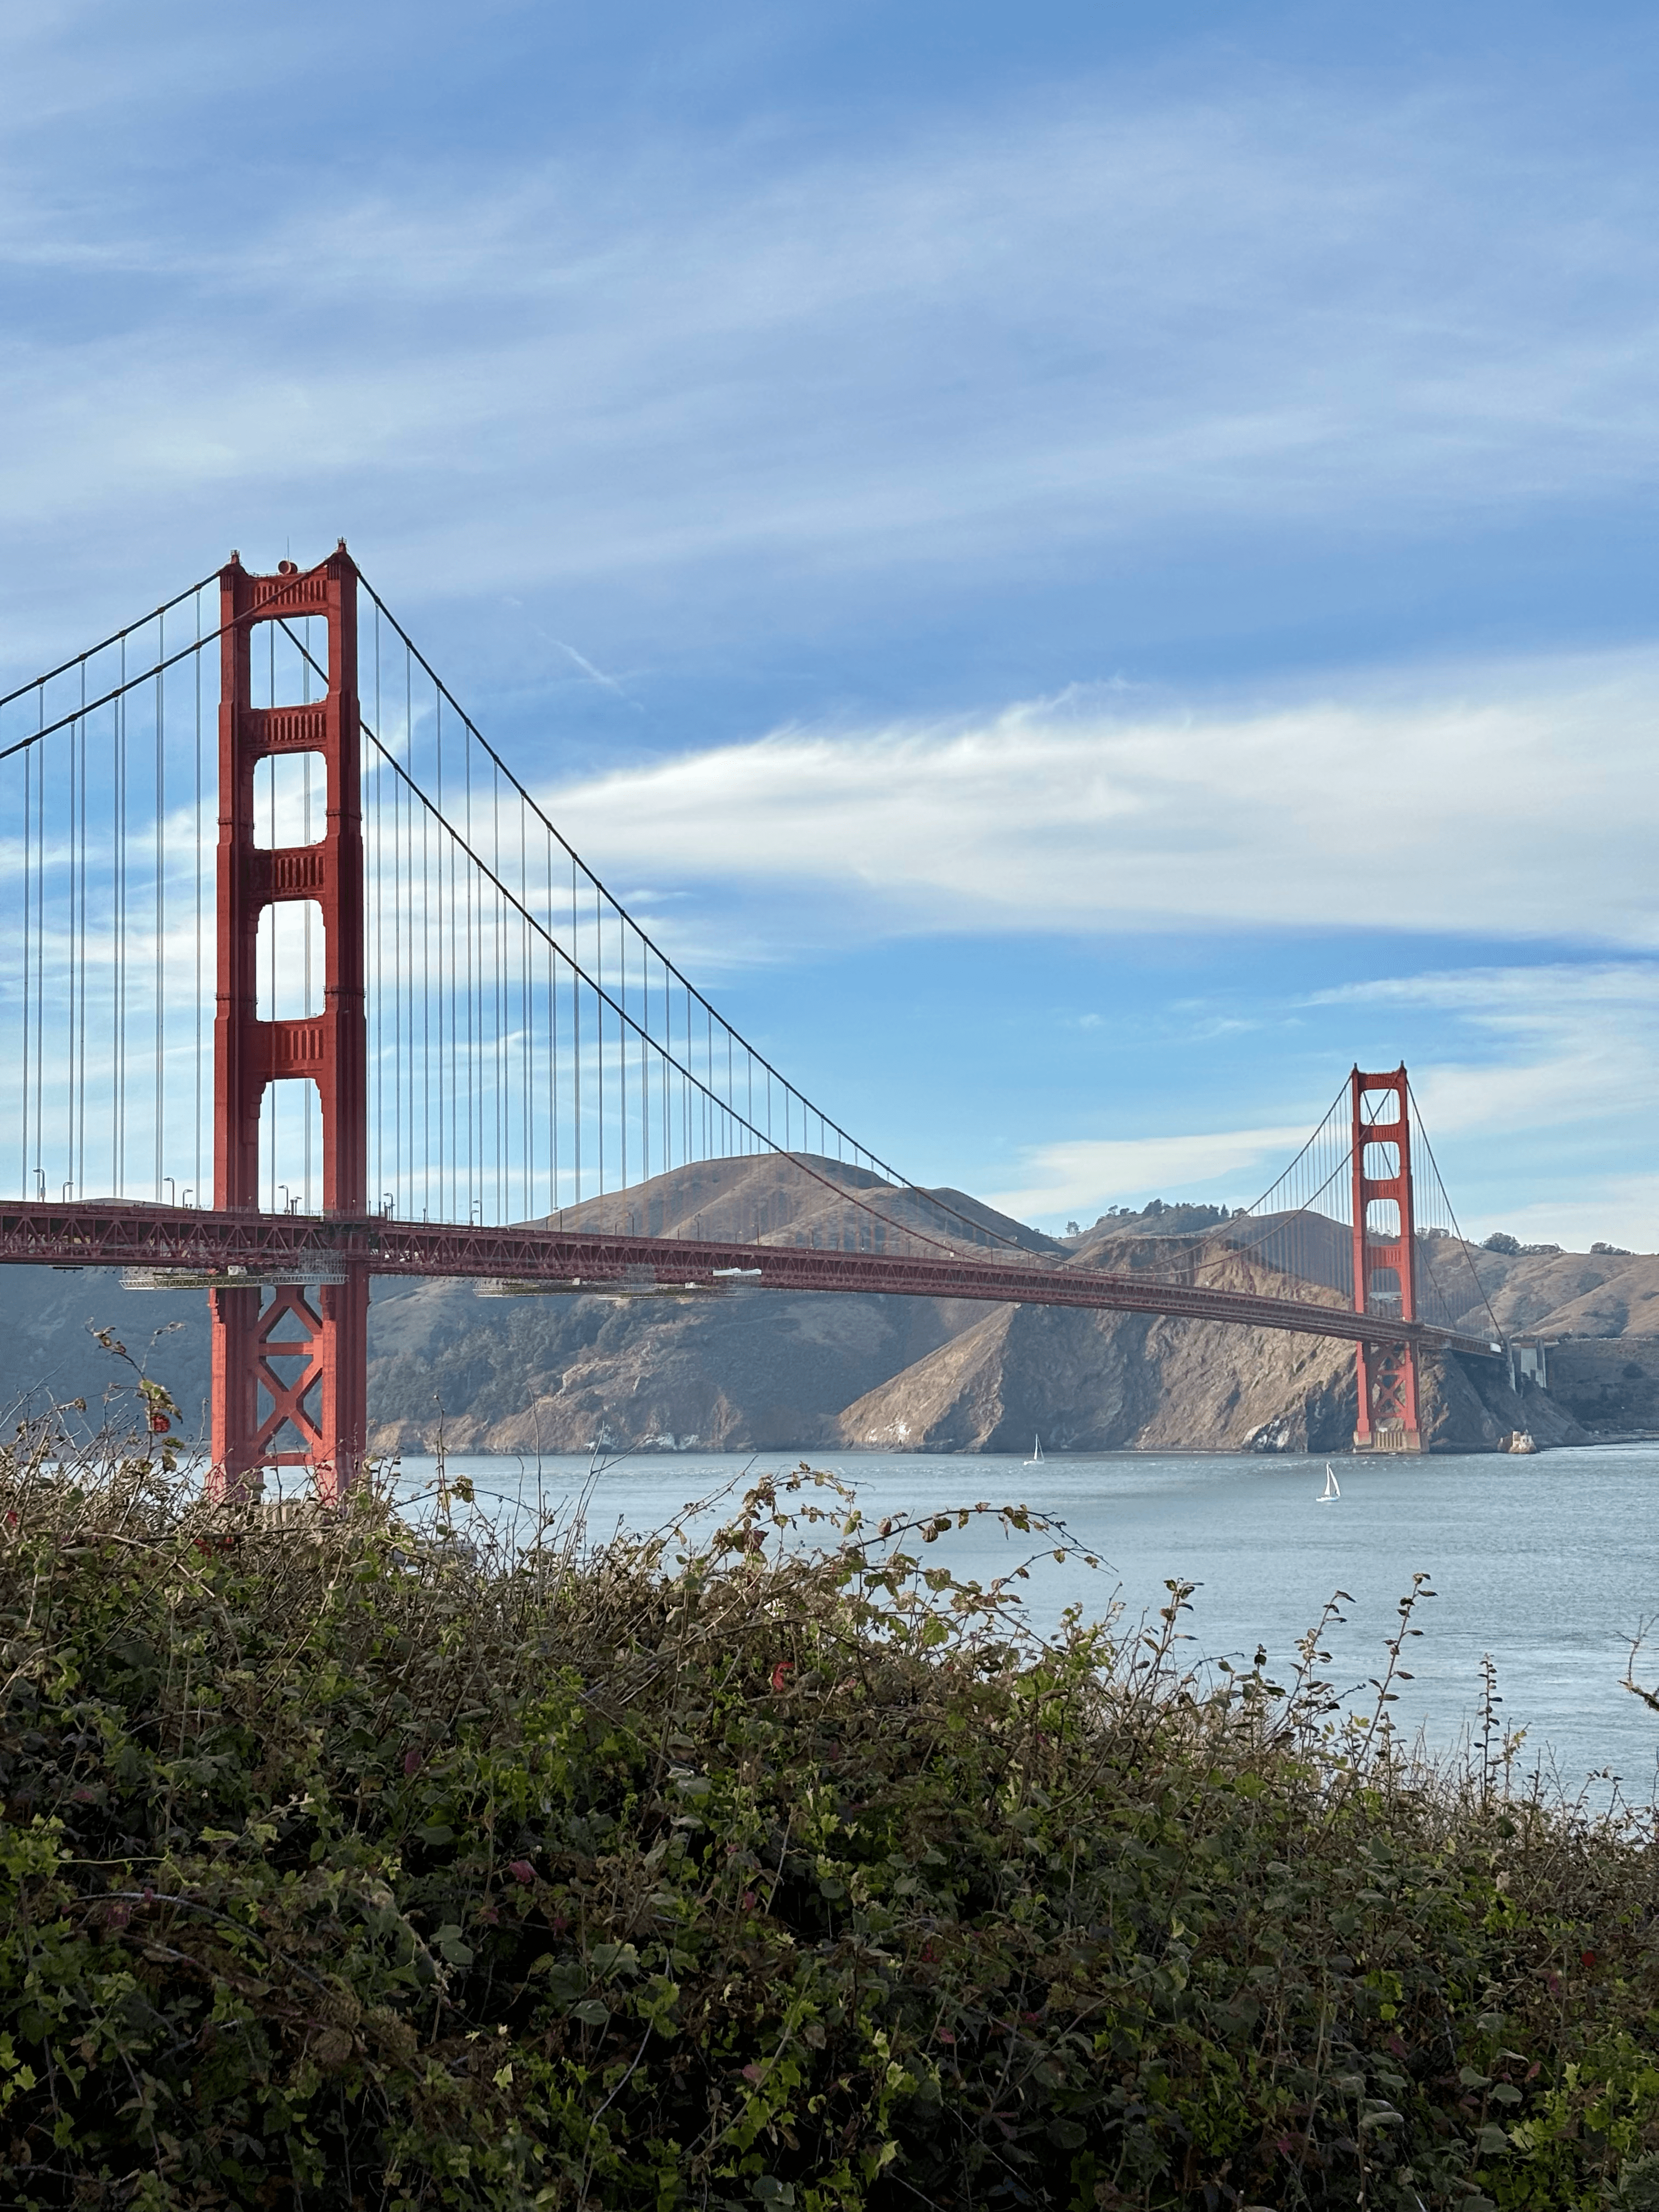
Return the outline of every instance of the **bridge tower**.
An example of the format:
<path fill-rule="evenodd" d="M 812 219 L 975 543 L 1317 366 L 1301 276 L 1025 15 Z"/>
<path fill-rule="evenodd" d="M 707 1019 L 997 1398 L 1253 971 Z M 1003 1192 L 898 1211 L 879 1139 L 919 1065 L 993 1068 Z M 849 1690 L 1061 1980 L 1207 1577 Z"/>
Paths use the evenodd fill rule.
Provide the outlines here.
<path fill-rule="evenodd" d="M 315 1084 L 321 1106 L 323 1210 L 327 1217 L 362 1218 L 367 1211 L 367 1048 L 356 635 L 357 573 L 342 540 L 335 554 L 304 573 L 285 561 L 274 575 L 249 574 L 234 554 L 221 573 L 222 665 L 217 863 L 217 993 L 214 1037 L 215 1206 L 221 1212 L 258 1210 L 260 1111 L 269 1084 L 298 1077 Z M 357 1473 L 365 1443 L 368 1272 L 362 1261 L 345 1261 L 333 1282 L 276 1282 L 267 1305 L 261 1286 L 212 1289 L 212 1485 L 221 1497 L 238 1503 L 258 1497 L 265 1468 L 308 1465 L 320 1500 L 337 1504 Z M 258 1018 L 255 956 L 259 917 L 267 907 L 289 900 L 315 900 L 325 934 L 322 1008 L 291 1021 Z M 258 708 L 252 703 L 252 636 L 259 624 L 310 617 L 326 621 L 327 690 L 313 703 Z M 261 759 L 313 754 L 326 779 L 325 834 L 319 842 L 271 849 L 254 844 L 254 772 Z"/>
<path fill-rule="evenodd" d="M 1404 1065 L 1389 1073 L 1364 1073 L 1356 1066 L 1351 1073 L 1351 1125 L 1354 1308 L 1361 1315 L 1384 1315 L 1408 1322 L 1416 1320 L 1413 1218 L 1407 1076 Z M 1417 1452 L 1422 1450 L 1418 1407 L 1418 1367 L 1414 1345 L 1362 1340 L 1356 1345 L 1358 1402 L 1354 1448 L 1357 1451 Z"/>

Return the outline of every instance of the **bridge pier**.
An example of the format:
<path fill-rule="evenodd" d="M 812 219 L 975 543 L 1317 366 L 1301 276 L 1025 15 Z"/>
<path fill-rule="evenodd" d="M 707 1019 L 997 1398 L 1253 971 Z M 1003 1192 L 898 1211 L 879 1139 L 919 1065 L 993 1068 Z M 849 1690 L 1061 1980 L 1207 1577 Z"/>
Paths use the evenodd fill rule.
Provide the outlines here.
<path fill-rule="evenodd" d="M 1356 1345 L 1358 1395 L 1353 1449 L 1358 1452 L 1418 1453 L 1423 1449 L 1418 1412 L 1416 1349 L 1409 1344 L 1379 1344 L 1361 1342 Z"/>
<path fill-rule="evenodd" d="M 297 1078 L 314 1084 L 321 1103 L 323 1213 L 359 1218 L 367 1212 L 367 1043 L 356 634 L 357 572 L 342 542 L 334 556 L 305 573 L 286 561 L 274 575 L 250 574 L 234 555 L 221 574 L 222 665 L 217 886 L 217 999 L 215 1025 L 215 1206 L 222 1212 L 258 1211 L 258 1129 L 269 1084 Z M 258 1496 L 266 1468 L 307 1466 L 322 1503 L 337 1504 L 357 1476 L 366 1442 L 368 1271 L 362 1262 L 345 1261 L 321 1284 L 278 1279 L 263 1287 L 216 1288 L 210 1292 L 212 1336 L 212 1492 L 230 1503 Z M 261 913 L 285 899 L 316 902 L 325 936 L 323 1009 L 295 1020 L 258 1019 L 255 948 Z M 258 708 L 252 704 L 251 636 L 256 625 L 312 617 L 325 621 L 328 659 L 325 696 L 308 703 Z M 261 758 L 315 755 L 325 778 L 325 832 L 315 844 L 260 848 L 254 838 L 254 769 Z"/>

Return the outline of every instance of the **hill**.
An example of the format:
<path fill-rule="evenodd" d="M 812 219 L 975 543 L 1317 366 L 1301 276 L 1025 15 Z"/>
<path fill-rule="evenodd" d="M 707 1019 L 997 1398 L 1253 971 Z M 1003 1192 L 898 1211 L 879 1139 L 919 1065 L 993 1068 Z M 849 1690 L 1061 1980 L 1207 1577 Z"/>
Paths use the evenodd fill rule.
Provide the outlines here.
<path fill-rule="evenodd" d="M 520 1453 L 616 1449 L 1026 1450 L 1036 1431 L 1048 1449 L 1346 1449 L 1354 1424 L 1351 1354 L 1337 1342 L 1146 1316 L 918 1299 L 738 1291 L 724 1297 L 558 1295 L 490 1299 L 465 1282 L 377 1285 L 370 1323 L 370 1410 L 375 1449 L 426 1450 L 441 1431 L 452 1449 Z M 987 1231 L 1073 1267 L 1198 1274 L 1207 1282 L 1282 1291 L 1290 1257 L 1343 1303 L 1344 1235 L 1322 1223 L 1237 1221 L 1216 1207 L 1162 1205 L 1105 1217 L 1083 1235 L 1057 1242 L 954 1190 L 897 1192 L 866 1171 L 813 1156 L 764 1157 L 690 1169 L 566 1212 L 564 1225 L 714 1238 L 838 1241 L 859 1197 L 876 1198 L 888 1218 L 939 1231 L 942 1206 L 959 1242 Z M 1462 1326 L 1548 1339 L 1549 1389 L 1514 1392 L 1494 1364 L 1453 1362 L 1425 1378 L 1425 1420 L 1434 1443 L 1479 1449 L 1519 1425 L 1548 1442 L 1659 1425 L 1659 1257 L 1621 1253 L 1496 1252 L 1441 1238 L 1422 1247 L 1442 1282 L 1462 1287 Z M 129 1291 L 108 1272 L 0 1268 L 0 1378 L 12 1397 L 98 1400 L 116 1370 L 90 1330 L 108 1328 L 170 1385 L 196 1430 L 207 1401 L 208 1336 L 203 1293 Z"/>

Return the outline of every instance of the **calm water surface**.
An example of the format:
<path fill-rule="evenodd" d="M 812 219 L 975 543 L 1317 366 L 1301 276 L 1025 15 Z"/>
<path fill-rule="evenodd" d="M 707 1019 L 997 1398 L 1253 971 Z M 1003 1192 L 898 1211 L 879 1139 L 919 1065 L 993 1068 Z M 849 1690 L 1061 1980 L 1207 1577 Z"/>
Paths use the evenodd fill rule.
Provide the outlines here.
<path fill-rule="evenodd" d="M 1413 1571 L 1428 1571 L 1437 1596 L 1421 1608 L 1396 1719 L 1442 1750 L 1454 1747 L 1478 1709 L 1481 1654 L 1495 1659 L 1505 1724 L 1528 1729 L 1525 1761 L 1550 1763 L 1575 1788 L 1593 1771 L 1613 1768 L 1628 1796 L 1645 1799 L 1656 1786 L 1659 1717 L 1620 1686 L 1630 1638 L 1659 1611 L 1659 1541 L 1650 1504 L 1659 1486 L 1659 1446 L 1648 1443 L 1554 1451 L 1524 1460 L 1486 1455 L 1336 1462 L 1341 1501 L 1317 1505 L 1324 1460 L 1144 1454 L 1054 1458 L 1035 1468 L 1014 1458 L 813 1453 L 629 1455 L 603 1466 L 592 1483 L 586 1522 L 591 1536 L 659 1528 L 686 1505 L 755 1472 L 788 1472 L 804 1455 L 853 1484 L 871 1517 L 975 1503 L 1021 1503 L 1060 1520 L 1105 1563 L 1100 1573 L 1042 1554 L 1025 1591 L 1033 1621 L 1048 1626 L 1074 1599 L 1096 1615 L 1119 1593 L 1135 1615 L 1164 1603 L 1166 1577 L 1198 1583 L 1188 1626 L 1194 1656 L 1250 1656 L 1260 1638 L 1277 1669 L 1290 1664 L 1294 1644 L 1338 1587 L 1352 1594 L 1346 1626 L 1334 1631 L 1332 1675 L 1345 1687 L 1373 1674 Z M 480 1506 L 505 1525 L 520 1511 L 573 1506 L 589 1483 L 587 1460 L 548 1455 L 539 1463 L 499 1457 L 450 1458 L 448 1472 L 472 1477 Z M 1018 1563 L 1031 1547 L 979 1522 L 941 1541 L 938 1555 L 962 1577 L 985 1580 Z M 432 1479 L 433 1462 L 405 1460 L 402 1474 L 410 1492 Z M 1659 1681 L 1659 1635 L 1644 1679 Z"/>

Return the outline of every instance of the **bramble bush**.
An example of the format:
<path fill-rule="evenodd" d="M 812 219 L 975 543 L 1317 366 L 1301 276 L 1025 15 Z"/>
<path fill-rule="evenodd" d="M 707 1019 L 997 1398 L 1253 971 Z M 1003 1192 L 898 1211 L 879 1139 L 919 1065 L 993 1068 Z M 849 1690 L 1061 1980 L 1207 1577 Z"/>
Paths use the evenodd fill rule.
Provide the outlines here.
<path fill-rule="evenodd" d="M 50 1427 L 24 1430 L 0 1465 L 0 1867 L 9 1936 L 0 1960 L 0 2202 L 27 2207 L 560 2208 L 1659 2208 L 1659 2058 L 1653 1837 L 1635 1818 L 1595 1820 L 1509 1787 L 1500 1756 L 1432 1771 L 1406 1753 L 1387 1717 L 1421 1586 L 1408 1595 L 1365 1714 L 1345 1717 L 1324 1674 L 1328 1613 L 1285 1686 L 1256 1664 L 1200 1680 L 1179 1662 L 1182 1586 L 1150 1627 L 1070 1616 L 1049 1641 L 1021 1631 L 1012 1577 L 981 1589 L 935 1565 L 954 1513 L 871 1527 L 840 1486 L 806 1469 L 750 1490 L 718 1531 L 584 1547 L 578 1526 L 539 1526 L 508 1549 L 457 1516 L 454 1484 L 419 1530 L 369 1487 L 334 1519 L 215 1513 L 174 1459 L 164 1398 L 149 1385 L 141 1443 L 69 1452 Z M 1006 1525 L 1065 1550 L 1064 1535 L 1012 1509 Z"/>

